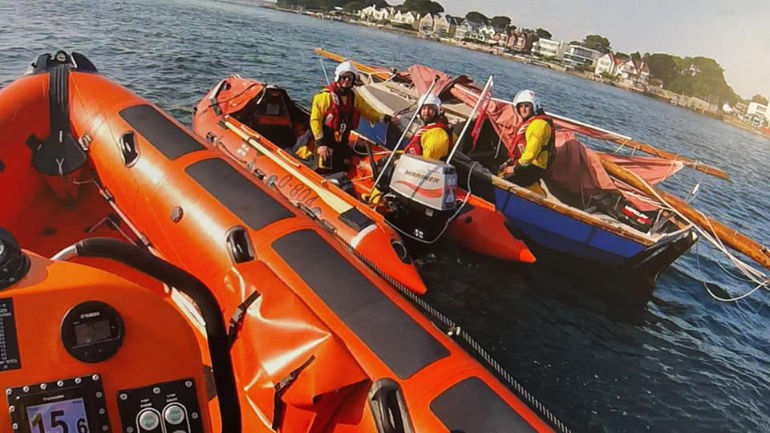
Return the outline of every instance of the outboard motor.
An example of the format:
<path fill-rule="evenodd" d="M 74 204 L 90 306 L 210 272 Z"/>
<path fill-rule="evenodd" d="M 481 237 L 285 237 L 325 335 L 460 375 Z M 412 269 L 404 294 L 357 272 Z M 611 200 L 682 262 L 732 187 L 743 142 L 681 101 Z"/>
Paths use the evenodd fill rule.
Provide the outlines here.
<path fill-rule="evenodd" d="M 452 165 L 439 161 L 426 160 L 420 157 L 409 154 L 403 154 L 396 164 L 389 186 L 391 200 L 388 204 L 394 212 L 387 217 L 396 227 L 420 240 L 431 241 L 437 238 L 441 233 L 449 219 L 455 213 L 456 205 L 456 199 L 457 175 Z"/>

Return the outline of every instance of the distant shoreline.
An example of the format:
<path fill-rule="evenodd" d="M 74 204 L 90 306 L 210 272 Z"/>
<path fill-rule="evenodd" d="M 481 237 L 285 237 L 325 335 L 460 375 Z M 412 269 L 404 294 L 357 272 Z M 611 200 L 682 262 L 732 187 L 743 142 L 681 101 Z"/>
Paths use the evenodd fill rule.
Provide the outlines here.
<path fill-rule="evenodd" d="M 514 61 L 544 68 L 583 79 L 611 86 L 622 90 L 631 92 L 662 101 L 674 106 L 717 120 L 763 137 L 770 140 L 770 131 L 766 132 L 719 113 L 709 113 L 678 104 L 649 92 L 618 85 L 598 77 L 591 73 L 569 70 L 563 65 L 551 63 L 529 55 L 507 53 L 502 47 L 487 46 L 465 42 L 458 42 L 448 38 L 421 38 L 416 30 L 412 31 L 387 25 L 376 24 L 340 17 L 333 19 L 318 16 L 314 13 L 278 7 L 276 3 L 259 1 L 251 2 L 244 0 L 219 0 L 228 3 L 255 6 L 287 13 L 299 14 L 315 18 L 341 22 L 421 39 L 493 55 Z"/>

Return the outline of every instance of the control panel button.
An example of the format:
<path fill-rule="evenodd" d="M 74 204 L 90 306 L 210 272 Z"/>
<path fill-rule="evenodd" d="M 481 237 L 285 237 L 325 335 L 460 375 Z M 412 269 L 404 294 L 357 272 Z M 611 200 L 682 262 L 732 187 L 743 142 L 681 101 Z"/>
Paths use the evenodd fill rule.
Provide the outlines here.
<path fill-rule="evenodd" d="M 142 430 L 147 431 L 153 431 L 158 427 L 160 423 L 160 419 L 158 415 L 155 410 L 149 409 L 145 409 L 139 413 L 138 418 L 139 426 Z"/>
<path fill-rule="evenodd" d="M 183 408 L 178 404 L 169 404 L 164 410 L 163 414 L 164 418 L 169 424 L 174 425 L 179 425 L 184 421 L 185 417 L 185 412 Z"/>

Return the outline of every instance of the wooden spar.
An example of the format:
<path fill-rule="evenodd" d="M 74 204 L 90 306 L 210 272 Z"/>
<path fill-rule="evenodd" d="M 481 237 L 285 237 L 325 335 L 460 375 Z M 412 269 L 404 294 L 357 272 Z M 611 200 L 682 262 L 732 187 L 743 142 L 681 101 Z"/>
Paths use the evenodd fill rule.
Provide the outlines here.
<path fill-rule="evenodd" d="M 378 69 L 352 61 L 350 62 L 360 71 L 377 77 L 386 80 L 390 78 L 391 74 L 383 72 Z M 335 61 L 340 62 L 349 61 L 349 60 L 341 56 L 324 50 L 320 48 L 317 48 L 313 51 L 317 54 Z"/>
<path fill-rule="evenodd" d="M 341 214 L 353 208 L 353 206 L 341 199 L 332 192 L 325 189 L 317 185 L 306 177 L 291 165 L 263 146 L 255 139 L 227 120 L 224 121 L 225 126 L 236 134 L 248 144 L 261 153 L 268 157 L 294 177 L 315 192 L 319 198 L 337 212 Z"/>
<path fill-rule="evenodd" d="M 687 218 L 705 230 L 718 238 L 727 246 L 749 257 L 765 268 L 770 270 L 770 250 L 755 241 L 694 209 L 681 199 L 672 195 L 654 188 L 629 171 L 605 158 L 600 158 L 605 170 L 611 175 L 642 191 L 652 197 L 659 195 L 671 206 Z"/>
<path fill-rule="evenodd" d="M 636 150 L 637 150 L 665 159 L 680 161 L 685 165 L 691 168 L 716 177 L 727 180 L 729 179 L 729 174 L 721 170 L 673 153 L 667 152 L 649 145 L 633 140 L 611 139 L 611 141 L 624 146 L 629 146 Z"/>
<path fill-rule="evenodd" d="M 599 132 L 605 135 L 602 139 L 613 142 L 622 146 L 631 148 L 633 150 L 638 150 L 651 155 L 664 159 L 679 161 L 685 165 L 695 170 L 727 180 L 729 176 L 726 172 L 691 159 L 662 150 L 648 144 L 642 143 L 616 133 L 609 131 L 551 113 L 546 113 L 551 117 L 567 124 L 576 125 L 583 128 L 591 129 L 592 131 Z"/>

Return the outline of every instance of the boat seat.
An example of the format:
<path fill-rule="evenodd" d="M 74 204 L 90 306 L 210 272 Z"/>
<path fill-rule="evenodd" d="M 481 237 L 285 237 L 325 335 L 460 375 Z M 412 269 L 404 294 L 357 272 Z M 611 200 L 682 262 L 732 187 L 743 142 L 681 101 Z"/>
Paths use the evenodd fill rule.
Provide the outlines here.
<path fill-rule="evenodd" d="M 279 89 L 267 89 L 265 95 L 256 106 L 250 120 L 249 125 L 256 131 L 267 138 L 275 144 L 282 148 L 289 148 L 295 144 L 296 136 L 287 104 L 282 91 Z"/>

